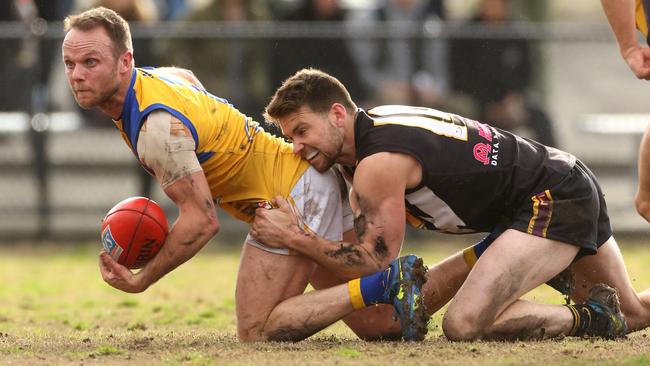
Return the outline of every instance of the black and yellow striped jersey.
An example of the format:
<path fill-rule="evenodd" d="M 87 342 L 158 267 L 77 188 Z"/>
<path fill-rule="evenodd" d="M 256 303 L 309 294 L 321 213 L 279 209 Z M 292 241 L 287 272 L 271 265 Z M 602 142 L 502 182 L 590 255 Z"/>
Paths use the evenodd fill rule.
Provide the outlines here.
<path fill-rule="evenodd" d="M 403 106 L 379 106 L 368 111 L 358 110 L 355 122 L 355 140 L 356 158 L 359 163 L 365 158 L 378 152 L 395 152 L 407 154 L 418 160 L 422 168 L 422 180 L 420 185 L 405 192 L 405 202 L 408 222 L 415 227 L 452 233 L 489 232 L 509 218 L 522 203 L 530 202 L 532 194 L 539 192 L 539 187 L 551 187 L 563 180 L 576 164 L 576 158 L 570 154 L 515 135 L 479 122 L 459 116 L 427 108 Z"/>

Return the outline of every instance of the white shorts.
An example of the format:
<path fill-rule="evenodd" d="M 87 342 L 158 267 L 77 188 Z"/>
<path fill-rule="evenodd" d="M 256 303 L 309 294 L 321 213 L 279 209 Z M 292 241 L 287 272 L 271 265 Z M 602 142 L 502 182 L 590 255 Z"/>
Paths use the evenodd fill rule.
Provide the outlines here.
<path fill-rule="evenodd" d="M 347 196 L 347 190 L 343 191 L 345 184 L 337 171 L 333 167 L 322 174 L 310 166 L 292 189 L 290 196 L 294 203 L 293 207 L 304 227 L 321 237 L 333 241 L 341 241 L 343 233 L 352 229 L 354 217 Z M 292 255 L 297 253 L 285 249 L 271 248 L 253 239 L 249 233 L 246 238 L 245 243 L 269 252 L 284 255 Z"/>

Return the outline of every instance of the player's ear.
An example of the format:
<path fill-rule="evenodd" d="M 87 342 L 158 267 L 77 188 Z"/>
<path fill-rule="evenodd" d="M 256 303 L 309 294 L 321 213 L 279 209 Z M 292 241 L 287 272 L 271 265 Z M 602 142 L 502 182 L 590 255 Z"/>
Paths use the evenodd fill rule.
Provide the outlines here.
<path fill-rule="evenodd" d="M 119 61 L 120 70 L 121 72 L 125 72 L 130 70 L 134 62 L 133 55 L 132 51 L 127 50 L 120 56 Z"/>
<path fill-rule="evenodd" d="M 337 127 L 343 127 L 347 114 L 347 112 L 346 107 L 339 103 L 335 103 L 331 106 L 330 111 L 330 113 L 334 116 L 336 123 Z"/>

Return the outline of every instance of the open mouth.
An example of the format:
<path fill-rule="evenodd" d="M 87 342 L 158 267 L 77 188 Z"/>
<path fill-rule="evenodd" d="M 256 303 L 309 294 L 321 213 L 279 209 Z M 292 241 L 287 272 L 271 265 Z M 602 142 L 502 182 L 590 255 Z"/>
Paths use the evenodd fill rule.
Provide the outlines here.
<path fill-rule="evenodd" d="M 311 160 L 315 158 L 319 153 L 319 152 L 320 151 L 316 150 L 314 151 L 307 156 L 306 155 L 306 160 L 310 161 Z"/>

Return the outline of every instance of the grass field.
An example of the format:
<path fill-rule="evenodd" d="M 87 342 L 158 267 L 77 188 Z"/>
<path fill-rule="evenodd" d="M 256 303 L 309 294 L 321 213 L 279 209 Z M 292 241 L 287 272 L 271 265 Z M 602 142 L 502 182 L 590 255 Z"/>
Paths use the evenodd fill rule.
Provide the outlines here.
<path fill-rule="evenodd" d="M 430 324 L 430 333 L 423 343 L 380 342 L 372 343 L 359 341 L 343 324 L 338 323 L 306 341 L 295 343 L 269 343 L 241 344 L 235 339 L 234 288 L 239 252 L 219 250 L 216 243 L 142 294 L 135 295 L 125 294 L 111 288 L 103 283 L 97 269 L 96 258 L 100 243 L 76 246 L 37 245 L 1 246 L 0 252 L 0 364 L 85 364 L 196 364 L 317 365 L 326 364 L 353 365 L 394 364 L 407 365 L 436 364 L 459 365 L 524 364 L 553 365 L 558 364 L 581 365 L 603 364 L 620 365 L 650 365 L 650 341 L 647 331 L 636 333 L 621 341 L 607 341 L 567 338 L 559 340 L 508 343 L 492 342 L 450 343 L 441 336 L 439 313 Z M 634 285 L 639 290 L 650 287 L 650 248 L 640 243 L 622 242 L 623 250 Z M 461 247 L 428 243 L 408 250 L 422 255 L 427 263 L 432 263 L 456 251 Z M 545 286 L 529 294 L 530 298 L 549 303 L 562 303 L 562 298 Z"/>

